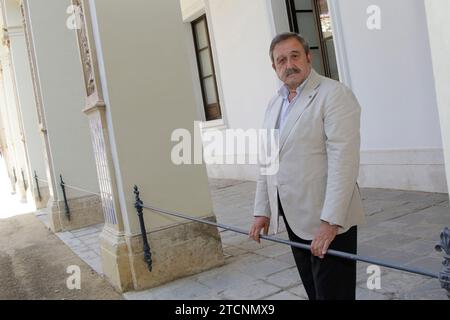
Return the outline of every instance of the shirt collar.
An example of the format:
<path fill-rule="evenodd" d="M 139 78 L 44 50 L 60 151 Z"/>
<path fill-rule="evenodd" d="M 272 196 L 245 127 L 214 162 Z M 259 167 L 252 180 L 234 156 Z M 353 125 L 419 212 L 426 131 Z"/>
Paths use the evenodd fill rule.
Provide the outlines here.
<path fill-rule="evenodd" d="M 288 98 L 290 92 L 285 83 L 278 91 L 278 95 L 285 99 Z M 309 80 L 312 72 L 310 72 L 310 74 L 308 76 L 298 88 L 297 86 L 296 93 L 297 91 L 297 96 L 299 96 Z"/>

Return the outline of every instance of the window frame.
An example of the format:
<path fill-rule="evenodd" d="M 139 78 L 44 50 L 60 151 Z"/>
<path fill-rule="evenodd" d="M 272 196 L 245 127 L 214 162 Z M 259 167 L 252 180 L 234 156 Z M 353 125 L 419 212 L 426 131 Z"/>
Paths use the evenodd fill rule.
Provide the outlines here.
<path fill-rule="evenodd" d="M 319 1 L 315 0 L 310 0 L 312 9 L 310 10 L 297 10 L 295 6 L 295 0 L 286 0 L 286 5 L 288 13 L 288 17 L 289 27 L 292 32 L 300 33 L 299 30 L 299 26 L 297 18 L 297 13 L 306 12 L 313 13 L 316 22 L 315 29 L 317 35 L 319 40 L 319 46 L 310 47 L 313 50 L 318 49 L 321 57 L 321 64 L 325 74 L 325 76 L 331 78 L 332 76 L 331 71 L 330 64 L 327 53 L 326 39 L 324 39 L 322 30 L 321 29 L 322 24 L 321 23 L 320 14 Z M 333 40 L 334 42 L 334 35 Z"/>
<path fill-rule="evenodd" d="M 191 21 L 191 26 L 193 37 L 196 60 L 200 84 L 201 90 L 202 91 L 203 109 L 205 117 L 205 121 L 215 121 L 223 119 L 217 82 L 217 78 L 214 61 L 209 30 L 207 18 L 206 14 L 202 14 L 201 16 Z M 213 104 L 208 105 L 207 100 L 206 90 L 204 82 L 207 78 L 212 78 L 214 84 L 214 88 L 217 102 Z M 205 24 L 207 46 L 202 48 L 198 48 L 198 36 L 196 30 L 196 26 L 202 22 L 203 20 Z M 203 76 L 202 63 L 200 56 L 200 53 L 205 50 L 208 50 L 208 54 L 210 59 L 211 65 L 211 74 L 207 76 Z M 218 110 L 218 117 L 208 118 L 208 108 L 214 108 L 215 106 Z"/>

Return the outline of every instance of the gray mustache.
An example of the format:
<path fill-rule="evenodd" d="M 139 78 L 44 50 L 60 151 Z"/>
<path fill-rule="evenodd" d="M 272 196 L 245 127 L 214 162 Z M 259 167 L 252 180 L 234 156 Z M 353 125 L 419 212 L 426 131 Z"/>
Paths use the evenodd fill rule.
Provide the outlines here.
<path fill-rule="evenodd" d="M 296 68 L 289 68 L 291 69 L 287 69 L 285 73 L 286 78 L 287 77 L 293 74 L 300 73 L 300 70 Z"/>

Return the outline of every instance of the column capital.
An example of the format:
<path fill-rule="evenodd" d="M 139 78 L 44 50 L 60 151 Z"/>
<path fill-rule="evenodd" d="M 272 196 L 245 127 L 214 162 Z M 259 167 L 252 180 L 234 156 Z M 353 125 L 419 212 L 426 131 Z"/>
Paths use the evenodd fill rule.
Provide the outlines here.
<path fill-rule="evenodd" d="M 92 99 L 87 98 L 87 104 L 85 108 L 81 111 L 87 115 L 91 114 L 91 113 L 96 111 L 101 112 L 105 110 L 106 106 L 104 101 L 103 100 L 95 99 L 95 101 L 88 101 Z"/>
<path fill-rule="evenodd" d="M 2 27 L 0 31 L 1 33 L 0 35 L 1 41 L 4 47 L 10 48 L 10 42 L 8 30 L 6 27 Z"/>

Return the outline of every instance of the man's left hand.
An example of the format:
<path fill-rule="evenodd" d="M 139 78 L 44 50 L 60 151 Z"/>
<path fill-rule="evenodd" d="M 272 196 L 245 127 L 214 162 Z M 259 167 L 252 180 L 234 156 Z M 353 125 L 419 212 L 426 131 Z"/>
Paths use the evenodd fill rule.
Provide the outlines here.
<path fill-rule="evenodd" d="M 320 226 L 311 244 L 311 251 L 313 255 L 323 259 L 331 243 L 335 238 L 338 232 L 338 225 L 330 225 L 328 222 L 322 221 Z"/>

